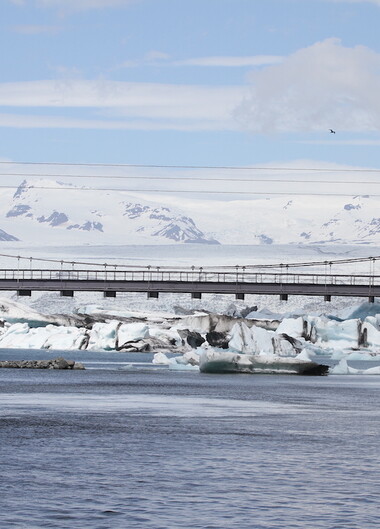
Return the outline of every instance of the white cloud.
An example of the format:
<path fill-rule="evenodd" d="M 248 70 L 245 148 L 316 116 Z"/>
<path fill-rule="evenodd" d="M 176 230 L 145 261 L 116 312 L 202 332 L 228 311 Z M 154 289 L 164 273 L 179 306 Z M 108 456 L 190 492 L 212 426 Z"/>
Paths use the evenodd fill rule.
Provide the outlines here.
<path fill-rule="evenodd" d="M 331 127 L 343 131 L 357 131 L 364 132 L 380 130 L 380 100 L 378 96 L 380 89 L 380 55 L 363 46 L 351 48 L 343 47 L 338 39 L 328 39 L 296 52 L 284 60 L 282 64 L 271 66 L 251 74 L 252 88 L 251 95 L 237 108 L 236 116 L 247 129 L 261 133 L 284 132 L 306 132 L 326 130 Z"/>
<path fill-rule="evenodd" d="M 276 55 L 263 55 L 241 56 L 225 56 L 219 55 L 208 57 L 194 57 L 189 59 L 175 60 L 167 53 L 155 50 L 152 50 L 144 55 L 141 59 L 128 60 L 121 63 L 114 67 L 113 70 L 118 70 L 124 68 L 133 68 L 139 66 L 161 66 L 174 67 L 183 66 L 218 67 L 229 67 L 241 68 L 267 66 L 273 64 L 278 64 L 283 61 L 283 57 Z"/>
<path fill-rule="evenodd" d="M 245 92 L 243 87 L 235 86 L 221 86 L 173 85 L 149 83 L 136 83 L 104 81 L 60 80 L 58 81 L 42 81 L 7 83 L 0 84 L 0 106 L 22 108 L 44 108 L 48 110 L 54 108 L 73 108 L 76 114 L 80 114 L 82 109 L 92 109 L 94 114 L 93 119 L 72 118 L 68 121 L 56 116 L 34 117 L 2 115 L 2 126 L 18 126 L 23 123 L 27 126 L 50 126 L 98 128 L 116 128 L 196 130 L 235 130 L 237 125 L 233 117 L 234 109 L 244 97 Z"/>
<path fill-rule="evenodd" d="M 118 120 L 114 119 L 85 119 L 70 117 L 38 115 L 0 114 L 0 127 L 10 128 L 53 129 L 78 129 L 101 130 L 130 130 L 153 131 L 173 130 L 186 132 L 197 131 L 237 130 L 237 126 L 230 121 L 204 120 L 176 119 L 178 120 L 162 119 L 158 120 L 140 119 L 131 119 L 127 118 Z"/>
<path fill-rule="evenodd" d="M 173 62 L 175 65 L 192 66 L 222 67 L 237 67 L 256 66 L 260 66 L 280 63 L 284 58 L 280 56 L 264 55 L 257 55 L 255 56 L 216 56 L 192 58 L 185 60 Z"/>
<path fill-rule="evenodd" d="M 180 60 L 172 60 L 170 54 L 154 50 L 145 55 L 142 59 L 125 61 L 114 69 L 133 67 L 146 64 L 153 65 L 162 65 L 174 67 L 181 66 L 214 67 L 258 67 L 281 63 L 283 59 L 283 56 L 267 55 L 241 56 L 220 56 L 198 57 Z"/>

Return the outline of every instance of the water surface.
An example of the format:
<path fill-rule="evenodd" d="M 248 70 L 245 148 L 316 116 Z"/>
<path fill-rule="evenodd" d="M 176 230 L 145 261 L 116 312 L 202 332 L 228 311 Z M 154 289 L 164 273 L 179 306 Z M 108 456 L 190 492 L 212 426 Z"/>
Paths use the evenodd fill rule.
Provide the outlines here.
<path fill-rule="evenodd" d="M 174 373 L 143 361 L 137 362 L 97 353 L 99 362 L 92 360 L 92 369 L 81 371 L 0 370 L 1 404 L 0 434 L 1 446 L 1 528 L 109 529 L 142 528 L 146 529 L 297 528 L 377 528 L 380 487 L 378 432 L 380 409 L 380 378 L 356 376 L 309 378 L 292 376 L 210 375 L 195 373 Z"/>

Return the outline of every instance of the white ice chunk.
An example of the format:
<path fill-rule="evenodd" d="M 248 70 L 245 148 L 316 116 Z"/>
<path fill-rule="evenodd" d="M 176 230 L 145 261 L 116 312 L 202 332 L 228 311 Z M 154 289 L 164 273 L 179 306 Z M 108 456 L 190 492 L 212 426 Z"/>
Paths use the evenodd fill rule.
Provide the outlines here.
<path fill-rule="evenodd" d="M 283 337 L 277 334 L 276 332 L 263 329 L 263 328 L 254 326 L 250 328 L 243 322 L 240 322 L 235 324 L 230 333 L 229 348 L 234 351 L 246 354 L 253 354 L 260 355 L 275 354 L 279 356 L 294 356 L 297 354 L 295 349 L 291 343 Z"/>
<path fill-rule="evenodd" d="M 121 347 L 126 343 L 139 341 L 150 337 L 148 324 L 144 323 L 137 322 L 135 323 L 124 323 L 119 326 L 117 330 L 118 346 Z"/>
<path fill-rule="evenodd" d="M 295 358 L 300 361 L 311 361 L 312 359 L 310 353 L 307 349 L 303 349 Z"/>
<path fill-rule="evenodd" d="M 46 348 L 58 350 L 64 350 L 79 349 L 81 346 L 85 337 L 86 331 L 84 328 L 68 327 L 64 327 L 48 326 L 51 331 L 45 342 L 44 347 Z"/>
<path fill-rule="evenodd" d="M 366 336 L 365 340 L 368 346 L 369 347 L 380 347 L 380 332 L 377 327 L 373 325 L 371 321 L 366 321 L 370 319 L 368 318 L 363 324 L 361 329 L 362 335 L 364 332 Z"/>
<path fill-rule="evenodd" d="M 348 366 L 347 361 L 344 357 L 335 367 L 330 370 L 330 373 L 336 375 L 380 375 L 380 366 L 377 366 L 370 368 L 364 370 L 358 369 Z"/>
<path fill-rule="evenodd" d="M 9 326 L 5 331 L 0 337 L 0 347 L 5 348 L 15 348 L 19 347 L 19 343 L 23 341 L 26 334 L 28 334 L 30 329 L 28 323 L 16 323 Z"/>
<path fill-rule="evenodd" d="M 303 374 L 319 366 L 309 360 L 300 359 L 295 357 L 281 357 L 273 354 L 261 355 L 240 354 L 226 351 L 206 349 L 202 353 L 200 359 L 200 371 L 208 373 L 231 373 L 235 372 L 240 373 L 276 373 Z"/>
<path fill-rule="evenodd" d="M 369 375 L 380 375 L 380 366 L 374 366 L 376 367 L 369 368 L 363 371 L 362 374 Z"/>
<path fill-rule="evenodd" d="M 212 324 L 211 317 L 209 314 L 198 314 L 194 315 L 191 315 L 184 318 L 182 320 L 178 325 L 178 329 L 187 329 L 203 334 L 210 332 Z"/>
<path fill-rule="evenodd" d="M 10 326 L 8 330 L 0 338 L 0 346 L 3 347 L 15 348 L 36 349 L 44 348 L 44 345 L 50 333 L 49 325 L 48 327 L 29 328 L 28 324 L 17 323 Z"/>
<path fill-rule="evenodd" d="M 304 319 L 301 317 L 297 318 L 287 318 L 281 321 L 277 329 L 276 328 L 276 333 L 279 334 L 284 333 L 292 337 L 297 338 L 302 337 L 303 331 Z"/>
<path fill-rule="evenodd" d="M 95 323 L 92 328 L 89 332 L 90 337 L 89 342 L 87 349 L 90 350 L 114 350 L 116 341 L 116 331 L 121 322 L 116 321 L 112 321 L 108 323 Z"/>
<path fill-rule="evenodd" d="M 160 365 L 169 365 L 170 363 L 170 359 L 163 353 L 160 352 L 155 354 L 154 355 L 152 362 L 153 364 Z"/>
<path fill-rule="evenodd" d="M 274 335 L 274 331 L 268 331 L 259 327 L 255 327 L 249 328 L 242 322 L 235 324 L 231 332 L 231 337 L 229 343 L 229 348 L 238 352 L 254 354 L 260 354 L 273 353 L 274 351 L 272 338 Z"/>
<path fill-rule="evenodd" d="M 341 375 L 356 374 L 360 373 L 360 370 L 348 366 L 346 358 L 342 358 L 338 364 L 332 368 L 330 369 L 330 373 L 336 375 Z"/>
<path fill-rule="evenodd" d="M 171 344 L 175 343 L 177 345 L 181 345 L 182 340 L 176 328 L 172 328 L 166 329 L 168 328 L 150 327 L 149 332 L 150 337 L 159 339 L 161 341 Z"/>
<path fill-rule="evenodd" d="M 341 321 L 330 320 L 324 317 L 308 317 L 307 321 L 314 326 L 316 333 L 316 343 L 321 346 L 327 346 L 334 349 L 351 348 L 358 346 L 360 323 L 358 319 L 350 320 L 339 322 Z"/>
<path fill-rule="evenodd" d="M 18 323 L 10 325 L 0 338 L 0 347 L 35 349 L 47 348 L 52 349 L 76 349 L 80 347 L 85 333 L 85 329 L 80 329 L 73 327 L 67 327 L 48 325 L 44 327 L 30 328 L 27 323 Z"/>
<path fill-rule="evenodd" d="M 239 322 L 234 325 L 230 333 L 229 348 L 238 352 L 247 353 L 253 353 L 257 352 L 256 344 L 252 336 L 251 330 L 244 322 Z M 262 331 L 265 333 L 267 331 Z"/>
<path fill-rule="evenodd" d="M 273 347 L 273 353 L 281 357 L 292 357 L 296 356 L 297 352 L 293 346 L 285 337 L 279 336 L 275 333 L 273 333 L 272 341 Z"/>
<path fill-rule="evenodd" d="M 182 362 L 178 362 L 180 363 L 184 363 L 194 365 L 199 365 L 199 362 L 200 358 L 199 353 L 195 350 L 191 350 L 185 352 L 182 357 Z"/>

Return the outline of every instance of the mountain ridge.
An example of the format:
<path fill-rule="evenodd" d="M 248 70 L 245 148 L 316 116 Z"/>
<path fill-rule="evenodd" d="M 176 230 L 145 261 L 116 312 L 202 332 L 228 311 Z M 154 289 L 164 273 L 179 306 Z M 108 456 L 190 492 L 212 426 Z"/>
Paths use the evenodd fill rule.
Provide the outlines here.
<path fill-rule="evenodd" d="M 13 194 L 2 192 L 0 196 L 0 240 L 32 243 L 89 244 L 240 244 L 260 245 L 281 244 L 380 244 L 380 201 L 367 195 L 341 196 L 270 196 L 251 200 L 217 201 L 185 200 L 171 196 L 161 202 L 153 202 L 139 196 L 133 196 L 122 190 L 98 190 L 42 179 L 33 182 L 23 181 Z"/>
<path fill-rule="evenodd" d="M 8 203 L 4 203 L 2 209 L 6 211 L 4 217 L 8 224 L 28 234 L 32 223 L 34 228 L 39 225 L 55 230 L 59 230 L 59 236 L 68 239 L 63 233 L 69 231 L 77 234 L 81 232 L 104 234 L 104 239 L 126 237 L 135 242 L 147 243 L 153 241 L 164 242 L 210 244 L 219 244 L 218 241 L 208 236 L 196 224 L 193 219 L 185 215 L 179 210 L 143 200 L 137 200 L 121 191 L 106 191 L 101 195 L 93 189 L 84 187 L 78 188 L 74 186 L 43 180 L 32 183 L 24 180 L 18 187 Z M 25 235 L 21 237 L 12 233 L 9 237 L 26 241 Z M 77 191 L 82 196 L 71 199 L 73 191 Z M 96 236 L 91 238 L 91 242 L 96 241 Z M 46 229 L 40 231 L 46 236 Z"/>

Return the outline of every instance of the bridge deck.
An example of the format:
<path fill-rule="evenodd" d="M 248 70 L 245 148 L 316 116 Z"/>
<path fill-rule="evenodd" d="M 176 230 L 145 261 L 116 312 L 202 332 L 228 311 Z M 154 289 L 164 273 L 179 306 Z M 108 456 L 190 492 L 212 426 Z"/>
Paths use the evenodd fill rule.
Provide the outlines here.
<path fill-rule="evenodd" d="M 309 274 L 241 272 L 195 271 L 172 270 L 168 271 L 134 270 L 112 271 L 100 270 L 12 270 L 0 270 L 0 291 L 57 291 L 130 292 L 140 292 L 157 293 L 162 292 L 199 294 L 204 293 L 229 294 L 241 295 L 250 294 L 318 296 L 340 296 L 367 297 L 380 296 L 380 287 L 379 276 L 333 274 Z"/>

